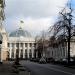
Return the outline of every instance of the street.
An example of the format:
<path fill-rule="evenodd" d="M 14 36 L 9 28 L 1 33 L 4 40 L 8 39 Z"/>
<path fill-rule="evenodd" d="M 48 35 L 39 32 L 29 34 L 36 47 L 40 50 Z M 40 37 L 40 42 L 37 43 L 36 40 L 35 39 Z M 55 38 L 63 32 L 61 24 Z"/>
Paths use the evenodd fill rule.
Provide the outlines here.
<path fill-rule="evenodd" d="M 28 61 L 20 61 L 20 62 L 23 66 L 27 68 L 31 71 L 31 75 L 75 75 L 75 70 L 70 68 L 68 68 L 61 66 L 49 64 L 40 64 Z"/>

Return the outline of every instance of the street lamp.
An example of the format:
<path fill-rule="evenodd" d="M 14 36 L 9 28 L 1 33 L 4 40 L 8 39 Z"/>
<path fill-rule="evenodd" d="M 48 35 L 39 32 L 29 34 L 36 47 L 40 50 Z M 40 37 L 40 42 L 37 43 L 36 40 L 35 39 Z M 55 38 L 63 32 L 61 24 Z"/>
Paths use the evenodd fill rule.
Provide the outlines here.
<path fill-rule="evenodd" d="M 20 65 L 19 60 L 19 45 L 20 41 L 21 37 L 20 39 L 20 34 L 18 30 L 16 34 L 17 40 L 17 44 L 16 57 L 15 64 L 18 65 Z M 20 21 L 20 25 L 19 30 L 21 29 L 24 22 L 22 21 Z"/>
<path fill-rule="evenodd" d="M 2 39 L 2 34 L 0 32 L 0 62 L 2 63 L 1 53 L 1 49 L 2 41 L 3 37 Z"/>
<path fill-rule="evenodd" d="M 16 46 L 17 44 L 16 56 L 15 64 L 18 65 L 20 65 L 19 60 L 19 42 L 20 38 L 18 37 L 17 36 L 17 41 Z"/>
<path fill-rule="evenodd" d="M 19 65 L 19 43 L 17 43 L 18 45 L 18 49 L 16 51 L 16 57 L 15 64 L 18 65 Z"/>

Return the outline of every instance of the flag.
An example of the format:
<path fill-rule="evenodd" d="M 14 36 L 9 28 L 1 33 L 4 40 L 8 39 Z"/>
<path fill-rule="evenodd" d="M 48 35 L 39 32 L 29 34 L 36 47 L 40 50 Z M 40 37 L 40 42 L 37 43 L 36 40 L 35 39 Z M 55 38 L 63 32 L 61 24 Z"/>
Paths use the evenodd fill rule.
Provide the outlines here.
<path fill-rule="evenodd" d="M 24 23 L 24 21 L 19 21 L 22 23 Z"/>

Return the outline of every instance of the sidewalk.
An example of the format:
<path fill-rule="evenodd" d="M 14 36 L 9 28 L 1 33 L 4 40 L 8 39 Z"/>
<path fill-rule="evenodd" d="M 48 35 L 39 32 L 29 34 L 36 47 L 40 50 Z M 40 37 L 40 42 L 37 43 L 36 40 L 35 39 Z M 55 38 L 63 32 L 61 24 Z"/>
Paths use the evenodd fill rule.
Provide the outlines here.
<path fill-rule="evenodd" d="M 75 65 L 73 66 L 63 66 L 65 67 L 73 69 L 75 69 Z"/>
<path fill-rule="evenodd" d="M 68 68 L 75 69 L 75 64 L 73 65 L 69 65 L 68 67 L 68 64 L 63 64 L 55 63 L 51 63 L 51 64 L 63 66 Z"/>
<path fill-rule="evenodd" d="M 0 75 L 10 75 L 12 69 L 12 65 L 8 63 L 4 62 L 6 63 L 0 64 Z"/>
<path fill-rule="evenodd" d="M 8 62 L 4 62 L 3 64 L 0 64 L 0 75 L 30 75 L 26 69 L 22 66 L 16 67 L 17 68 L 13 67 L 13 64 Z M 14 66 L 15 66 L 15 65 L 14 64 Z"/>

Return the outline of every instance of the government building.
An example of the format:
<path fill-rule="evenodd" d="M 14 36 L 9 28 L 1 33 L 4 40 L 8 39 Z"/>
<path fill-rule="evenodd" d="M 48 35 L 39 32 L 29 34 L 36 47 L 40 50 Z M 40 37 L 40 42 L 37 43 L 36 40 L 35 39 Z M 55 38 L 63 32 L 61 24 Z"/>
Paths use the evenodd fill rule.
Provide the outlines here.
<path fill-rule="evenodd" d="M 13 58 L 12 59 L 16 58 L 16 53 L 19 53 L 19 58 L 23 59 L 27 58 L 25 59 L 29 58 L 33 58 L 34 56 L 35 44 L 35 40 L 31 35 L 29 32 L 24 30 L 20 27 L 21 28 L 19 28 L 16 30 L 10 33 L 8 37 L 8 43 L 7 41 L 8 46 L 9 58 Z"/>
<path fill-rule="evenodd" d="M 7 33 L 5 28 L 4 27 L 3 22 L 5 18 L 4 10 L 5 4 L 5 0 L 0 0 L 0 60 L 1 62 L 8 59 L 16 59 L 17 56 L 17 54 L 20 59 L 26 59 L 37 58 L 35 57 L 39 58 L 40 55 L 40 58 L 43 56 L 47 58 L 53 58 L 57 60 L 68 58 L 68 42 L 65 38 L 64 40 L 64 36 L 61 35 L 56 38 L 57 39 L 53 38 L 53 36 L 44 42 L 44 40 L 42 45 L 41 45 L 41 41 L 43 40 L 38 41 L 40 42 L 39 44 L 35 39 L 37 38 L 32 37 L 31 33 L 30 33 L 22 28 L 21 26 L 15 30 L 13 31 L 9 34 Z M 71 57 L 75 57 L 75 34 L 74 34 L 70 41 L 70 55 Z M 40 46 L 40 50 L 39 48 Z M 22 21 L 21 22 L 22 24 Z"/>
<path fill-rule="evenodd" d="M 2 27 L 1 34 L 3 39 L 2 42 L 2 44 L 0 44 L 1 46 L 0 51 L 1 49 L 1 54 L 0 52 L 1 56 L 1 60 L 7 60 L 8 58 L 11 59 L 16 59 L 16 55 L 18 54 L 19 58 L 22 59 L 27 59 L 34 58 L 35 44 L 35 38 L 33 38 L 29 32 L 24 30 L 24 29 L 21 28 L 21 27 L 17 29 L 14 31 L 13 31 L 9 34 L 7 33 L 3 26 Z"/>
<path fill-rule="evenodd" d="M 35 38 L 33 38 L 31 34 L 27 31 L 25 30 L 21 27 L 20 27 L 17 29 L 13 31 L 9 34 L 7 33 L 5 28 L 4 27 L 3 22 L 5 18 L 4 10 L 5 4 L 5 0 L 0 0 L 0 61 L 7 60 L 8 58 L 13 59 L 15 59 L 18 53 L 19 58 L 23 59 L 27 59 L 32 58 L 34 57 L 35 45 Z"/>
<path fill-rule="evenodd" d="M 47 52 L 46 56 L 49 58 L 52 58 L 56 60 L 57 62 L 57 60 L 66 59 L 68 58 L 68 43 L 67 39 L 64 39 L 64 36 L 60 35 L 57 39 L 52 39 L 54 38 L 53 35 L 50 41 L 49 40 L 50 44 L 48 48 L 47 46 Z M 75 59 L 75 34 L 74 34 L 70 41 L 70 57 L 73 58 L 74 57 Z"/>

